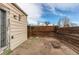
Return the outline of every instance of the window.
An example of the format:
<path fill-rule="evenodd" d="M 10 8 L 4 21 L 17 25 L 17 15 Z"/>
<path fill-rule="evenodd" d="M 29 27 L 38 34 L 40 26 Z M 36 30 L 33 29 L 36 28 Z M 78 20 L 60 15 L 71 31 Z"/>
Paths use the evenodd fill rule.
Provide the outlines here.
<path fill-rule="evenodd" d="M 1 9 L 0 10 L 0 48 L 4 47 L 5 45 L 6 47 L 6 11 Z"/>
<path fill-rule="evenodd" d="M 14 19 L 18 20 L 17 19 L 17 16 L 15 15 L 13 15 Z"/>
<path fill-rule="evenodd" d="M 19 22 L 21 19 L 21 15 L 19 13 Z"/>
<path fill-rule="evenodd" d="M 14 19 L 20 21 L 21 19 L 21 15 L 20 14 L 18 15 L 13 15 Z"/>

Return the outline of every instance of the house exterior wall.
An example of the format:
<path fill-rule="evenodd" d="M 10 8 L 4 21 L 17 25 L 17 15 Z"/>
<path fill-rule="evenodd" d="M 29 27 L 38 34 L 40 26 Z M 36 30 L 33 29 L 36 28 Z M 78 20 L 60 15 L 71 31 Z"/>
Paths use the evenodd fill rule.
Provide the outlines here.
<path fill-rule="evenodd" d="M 11 50 L 15 49 L 15 48 L 26 40 L 27 40 L 27 20 L 26 22 L 27 17 L 24 13 L 17 8 L 17 7 L 10 3 L 0 3 L 1 6 L 2 4 L 3 8 L 7 7 L 5 8 L 8 9 L 7 22 L 8 22 L 7 25 L 8 25 L 7 28 L 8 31 L 7 32 L 8 36 L 7 34 L 8 39 L 8 43 Z"/>

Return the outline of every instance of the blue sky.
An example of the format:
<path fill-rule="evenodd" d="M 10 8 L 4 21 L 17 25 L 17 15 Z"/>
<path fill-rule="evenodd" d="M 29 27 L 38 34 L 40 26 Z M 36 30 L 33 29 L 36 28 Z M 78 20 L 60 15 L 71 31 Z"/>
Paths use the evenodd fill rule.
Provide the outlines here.
<path fill-rule="evenodd" d="M 77 3 L 39 3 L 33 4 L 35 3 L 31 4 L 33 3 L 29 4 L 25 3 L 23 4 L 19 3 L 18 5 L 28 14 L 28 23 L 31 24 L 37 24 L 39 20 L 40 22 L 44 21 L 42 22 L 46 21 L 50 22 L 52 24 L 57 24 L 58 20 L 61 18 L 66 16 L 67 17 L 70 19 L 70 22 L 75 23 L 79 25 L 79 4 Z"/>

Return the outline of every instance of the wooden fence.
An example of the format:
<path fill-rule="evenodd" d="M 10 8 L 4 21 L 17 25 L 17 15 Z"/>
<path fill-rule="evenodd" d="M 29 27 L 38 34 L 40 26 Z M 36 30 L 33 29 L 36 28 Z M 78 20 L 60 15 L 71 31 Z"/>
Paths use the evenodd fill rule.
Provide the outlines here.
<path fill-rule="evenodd" d="M 54 33 L 58 32 L 56 33 L 61 33 L 66 34 L 64 33 L 73 34 L 79 34 L 79 27 L 67 27 L 59 28 L 56 26 L 28 26 L 28 37 L 31 36 L 52 36 L 54 31 Z"/>
<path fill-rule="evenodd" d="M 79 34 L 79 27 L 66 27 L 62 28 L 58 28 L 57 31 L 59 33 L 64 33 L 75 34 Z"/>
<path fill-rule="evenodd" d="M 55 28 L 57 27 L 53 26 L 28 26 L 28 37 L 31 36 L 48 36 L 50 33 L 55 32 L 56 29 Z"/>

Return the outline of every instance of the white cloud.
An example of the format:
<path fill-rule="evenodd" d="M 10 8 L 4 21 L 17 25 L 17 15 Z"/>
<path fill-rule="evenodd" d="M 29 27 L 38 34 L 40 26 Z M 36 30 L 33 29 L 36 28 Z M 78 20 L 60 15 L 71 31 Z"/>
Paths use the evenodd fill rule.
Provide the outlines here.
<path fill-rule="evenodd" d="M 51 13 L 55 14 L 53 15 L 65 16 L 65 15 L 59 12 L 57 12 L 55 8 L 57 7 L 57 5 L 53 3 L 54 4 L 48 3 L 50 4 L 45 4 L 45 6 L 49 7 L 48 10 L 52 12 Z"/>
<path fill-rule="evenodd" d="M 70 23 L 74 23 L 78 25 L 79 27 L 79 22 L 77 21 L 73 21 Z"/>
<path fill-rule="evenodd" d="M 35 25 L 37 25 L 37 20 L 30 19 L 26 20 L 28 21 L 28 24 Z"/>
<path fill-rule="evenodd" d="M 31 24 L 37 24 L 39 22 L 37 21 L 41 21 L 45 20 L 41 18 L 42 14 L 43 14 L 42 5 L 43 4 L 37 4 L 29 3 L 31 4 L 27 3 L 17 3 L 28 15 L 28 23 Z M 60 12 L 57 12 L 55 8 L 56 8 L 67 11 L 73 11 L 73 13 L 76 8 L 74 8 L 79 6 L 79 4 L 67 3 L 50 3 L 48 4 L 46 3 L 43 5 L 47 6 L 48 10 L 52 12 L 50 13 L 52 13 L 56 15 L 62 16 L 66 16 L 66 15 Z"/>
<path fill-rule="evenodd" d="M 41 17 L 43 12 L 42 11 L 41 6 L 40 6 L 36 4 L 30 3 L 32 4 L 26 3 L 17 3 L 28 15 L 28 23 L 29 23 L 33 24 L 31 23 L 36 24 L 37 20 Z"/>
<path fill-rule="evenodd" d="M 75 10 L 79 5 L 79 4 L 69 3 L 52 3 L 54 4 L 49 3 L 47 4 L 46 5 L 51 8 L 49 9 L 53 14 L 61 16 L 66 16 L 66 15 L 60 12 L 58 12 L 54 9 L 57 8 L 61 10 L 68 11 L 75 12 Z"/>
<path fill-rule="evenodd" d="M 71 10 L 75 9 L 75 7 L 79 6 L 79 4 L 75 3 L 60 3 L 62 4 L 58 3 L 60 4 L 56 4 L 57 8 L 59 8 L 63 10 L 68 10 L 73 11 Z"/>

